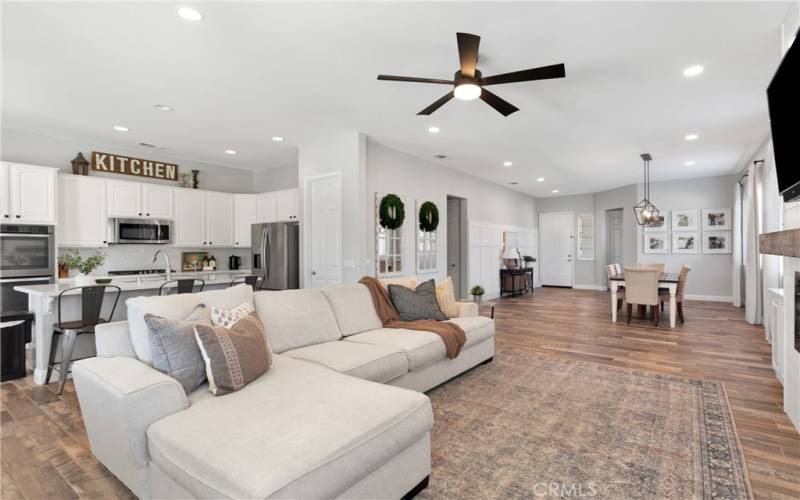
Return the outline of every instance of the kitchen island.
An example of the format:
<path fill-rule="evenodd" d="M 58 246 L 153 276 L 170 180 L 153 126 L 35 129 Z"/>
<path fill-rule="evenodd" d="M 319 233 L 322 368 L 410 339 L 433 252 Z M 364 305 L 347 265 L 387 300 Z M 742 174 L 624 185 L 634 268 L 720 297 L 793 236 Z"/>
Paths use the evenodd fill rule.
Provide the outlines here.
<path fill-rule="evenodd" d="M 14 290 L 28 294 L 29 310 L 35 314 L 32 335 L 34 382 L 38 384 L 44 384 L 47 370 L 53 326 L 58 320 L 57 296 L 62 292 L 75 287 L 73 280 L 62 280 L 54 284 L 23 286 L 15 286 Z M 161 286 L 167 281 L 164 274 L 150 274 L 137 276 L 123 276 L 112 279 L 111 284 L 120 287 L 121 292 L 118 304 L 111 321 L 120 321 L 127 319 L 127 310 L 125 300 L 132 297 L 157 295 Z M 249 270 L 198 272 L 196 277 L 205 281 L 204 290 L 222 289 L 228 286 L 234 279 L 252 274 Z M 80 320 L 80 290 L 65 293 L 62 299 L 62 321 Z M 84 334 L 77 337 L 73 360 L 95 355 L 94 335 Z M 172 273 L 172 279 L 193 278 L 195 273 Z M 101 316 L 106 318 L 113 301 L 105 301 Z M 50 381 L 58 380 L 58 367 L 56 367 Z M 116 289 L 107 289 L 105 293 L 114 293 Z M 55 359 L 60 361 L 60 347 Z"/>

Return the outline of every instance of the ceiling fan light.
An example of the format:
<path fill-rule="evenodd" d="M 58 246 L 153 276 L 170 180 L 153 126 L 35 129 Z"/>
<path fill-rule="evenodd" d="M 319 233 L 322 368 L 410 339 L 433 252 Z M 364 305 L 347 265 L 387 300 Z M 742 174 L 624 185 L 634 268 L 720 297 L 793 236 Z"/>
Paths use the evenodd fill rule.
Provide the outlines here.
<path fill-rule="evenodd" d="M 476 99 L 481 96 L 481 87 L 473 83 L 464 83 L 456 86 L 454 90 L 454 96 L 458 99 L 467 101 Z"/>

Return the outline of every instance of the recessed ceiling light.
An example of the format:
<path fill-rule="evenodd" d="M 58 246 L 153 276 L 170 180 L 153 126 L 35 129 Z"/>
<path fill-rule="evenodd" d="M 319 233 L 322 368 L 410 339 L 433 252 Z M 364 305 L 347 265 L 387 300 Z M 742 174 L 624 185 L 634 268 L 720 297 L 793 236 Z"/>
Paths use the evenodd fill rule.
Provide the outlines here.
<path fill-rule="evenodd" d="M 544 182 L 545 178 L 541 177 L 540 177 L 535 180 L 538 182 Z"/>
<path fill-rule="evenodd" d="M 231 149 L 227 149 L 229 150 L 225 150 L 225 153 L 229 155 L 235 155 L 236 153 L 236 151 Z"/>
<path fill-rule="evenodd" d="M 443 154 L 436 154 L 435 153 L 434 158 L 442 160 L 447 158 L 447 156 Z"/>
<path fill-rule="evenodd" d="M 161 111 L 172 111 L 174 108 L 172 106 L 161 104 L 156 104 L 158 105 L 154 105 L 154 108 Z"/>
<path fill-rule="evenodd" d="M 695 161 L 691 160 L 690 160 L 683 163 L 687 166 L 690 166 L 695 165 Z"/>
<path fill-rule="evenodd" d="M 554 189 L 553 191 L 552 189 L 552 193 L 556 194 L 560 192 L 559 191 L 558 189 Z"/>
<path fill-rule="evenodd" d="M 511 167 L 513 164 L 513 162 L 509 161 L 504 161 L 503 164 L 503 166 L 507 167 Z"/>
<path fill-rule="evenodd" d="M 513 185 L 517 185 L 518 183 L 519 182 L 513 181 L 508 184 Z"/>
<path fill-rule="evenodd" d="M 698 139 L 699 137 L 699 135 L 695 133 L 691 133 L 693 134 L 688 134 L 683 138 L 688 141 L 693 141 Z"/>
<path fill-rule="evenodd" d="M 691 77 L 699 75 L 704 72 L 704 67 L 701 65 L 693 65 L 688 67 L 683 70 L 683 75 L 686 77 Z"/>
<path fill-rule="evenodd" d="M 428 128 L 428 132 L 432 134 L 436 134 L 440 132 L 440 128 L 437 126 L 432 126 Z"/>
<path fill-rule="evenodd" d="M 120 132 L 126 132 L 130 130 L 127 127 L 119 125 L 115 125 L 114 124 L 113 129 Z"/>
<path fill-rule="evenodd" d="M 198 11 L 190 7 L 183 6 L 185 7 L 180 7 L 177 11 L 178 15 L 182 18 L 189 21 L 199 21 L 203 19 L 203 15 Z"/>
<path fill-rule="evenodd" d="M 280 142 L 284 140 L 284 138 L 279 136 L 274 136 L 273 135 L 272 140 L 276 142 Z"/>

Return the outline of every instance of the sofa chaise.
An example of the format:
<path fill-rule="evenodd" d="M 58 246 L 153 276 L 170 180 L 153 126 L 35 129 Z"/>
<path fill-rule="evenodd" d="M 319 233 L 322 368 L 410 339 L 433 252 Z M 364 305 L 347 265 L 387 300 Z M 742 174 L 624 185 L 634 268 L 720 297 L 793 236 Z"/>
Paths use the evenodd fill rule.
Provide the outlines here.
<path fill-rule="evenodd" d="M 72 373 L 93 455 L 140 498 L 399 498 L 413 495 L 426 486 L 430 470 L 430 432 L 434 422 L 429 398 L 422 393 L 494 356 L 494 322 L 478 315 L 475 304 L 460 303 L 461 316 L 451 319 L 465 330 L 468 340 L 459 356 L 448 360 L 442 340 L 434 333 L 382 328 L 365 285 L 345 284 L 318 289 L 254 292 L 245 284 L 223 290 L 159 297 L 139 297 L 127 300 L 128 320 L 99 326 L 96 333 L 97 357 L 75 362 Z M 244 302 L 253 304 L 274 354 L 269 371 L 237 392 L 215 398 L 204 385 L 187 395 L 178 381 L 153 368 L 144 313 L 180 319 L 200 303 L 230 309 Z"/>

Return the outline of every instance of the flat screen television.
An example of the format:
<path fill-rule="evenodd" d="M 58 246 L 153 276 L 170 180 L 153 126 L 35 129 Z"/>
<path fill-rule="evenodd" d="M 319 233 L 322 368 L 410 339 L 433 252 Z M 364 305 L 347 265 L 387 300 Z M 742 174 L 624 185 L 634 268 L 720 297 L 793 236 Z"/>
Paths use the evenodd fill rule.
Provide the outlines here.
<path fill-rule="evenodd" d="M 773 145 L 779 190 L 786 202 L 800 197 L 800 40 L 800 33 L 795 37 L 795 41 L 786 53 L 767 90 L 767 94 Z"/>

